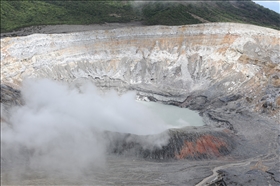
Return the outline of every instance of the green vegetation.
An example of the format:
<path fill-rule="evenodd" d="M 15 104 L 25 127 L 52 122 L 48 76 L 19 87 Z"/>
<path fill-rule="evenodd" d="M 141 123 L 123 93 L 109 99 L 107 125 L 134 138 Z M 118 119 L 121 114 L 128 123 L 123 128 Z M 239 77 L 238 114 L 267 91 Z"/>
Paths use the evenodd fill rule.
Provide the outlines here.
<path fill-rule="evenodd" d="M 219 1 L 217 2 L 206 2 L 199 4 L 201 5 L 194 6 L 191 4 L 187 5 L 189 12 L 206 19 L 211 22 L 228 22 L 247 23 L 276 29 L 280 30 L 280 16 L 279 14 L 268 9 L 258 5 L 251 1 Z"/>
<path fill-rule="evenodd" d="M 144 5 L 142 9 L 144 21 L 146 21 L 144 23 L 148 25 L 175 25 L 194 24 L 200 23 L 202 22 L 198 20 L 191 16 L 188 12 L 188 8 L 185 6 L 181 4 L 173 3 L 151 3 Z"/>
<path fill-rule="evenodd" d="M 116 1 L 106 0 L 104 1 L 90 0 L 77 1 L 73 0 L 55 1 L 47 0 L 23 0 L 19 1 L 7 0 L 1 0 L 1 32 L 6 32 L 33 25 L 68 24 L 99 24 L 107 22 L 121 22 L 140 21 L 144 24 L 149 25 L 172 25 L 195 24 L 200 23 L 204 20 L 211 22 L 233 22 L 246 23 L 269 27 L 280 30 L 280 16 L 276 13 L 260 6 L 250 1 L 226 1 L 192 2 L 182 1 L 178 3 L 172 2 L 168 3 L 160 2 L 150 2 L 137 4 L 132 1 Z M 199 17 L 191 16 L 194 15 Z"/>
<path fill-rule="evenodd" d="M 132 6 L 128 3 L 124 3 L 120 1 L 49 1 L 45 0 L 29 1 L 9 1 L 1 1 L 1 32 L 5 32 L 24 27 L 34 25 L 42 25 L 65 24 L 99 24 L 107 22 L 128 22 L 132 20 L 137 20 L 137 16 L 133 10 Z"/>

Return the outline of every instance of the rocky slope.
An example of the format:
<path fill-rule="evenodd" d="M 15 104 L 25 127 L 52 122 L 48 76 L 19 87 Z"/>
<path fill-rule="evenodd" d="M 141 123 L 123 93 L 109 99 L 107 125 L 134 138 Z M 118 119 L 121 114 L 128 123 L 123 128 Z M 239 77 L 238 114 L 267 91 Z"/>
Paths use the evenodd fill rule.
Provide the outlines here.
<path fill-rule="evenodd" d="M 19 84 L 24 77 L 46 77 L 58 80 L 73 81 L 85 78 L 94 81 L 100 86 L 120 87 L 140 90 L 147 93 L 152 93 L 156 99 L 164 99 L 164 96 L 173 96 L 176 101 L 185 101 L 183 106 L 192 104 L 185 99 L 199 91 L 200 97 L 195 98 L 197 102 L 207 102 L 214 99 L 218 100 L 218 104 L 241 99 L 248 108 L 260 112 L 267 112 L 273 115 L 278 113 L 280 106 L 279 88 L 280 84 L 279 78 L 279 31 L 250 25 L 219 23 L 188 26 L 171 27 L 161 26 L 117 29 L 103 31 L 103 30 L 81 33 L 42 35 L 32 35 L 25 37 L 7 38 L 1 39 L 1 72 L 2 82 L 7 82 Z"/>
<path fill-rule="evenodd" d="M 121 92 L 129 90 L 137 90 L 139 99 L 157 101 L 198 110 L 202 115 L 207 126 L 203 127 L 182 129 L 178 131 L 170 131 L 170 139 L 168 144 L 160 149 L 145 150 L 139 144 L 137 135 L 134 141 L 127 141 L 128 134 L 121 134 L 112 140 L 111 149 L 113 153 L 124 154 L 132 148 L 135 155 L 156 159 L 219 159 L 218 163 L 209 161 L 198 163 L 201 175 L 190 174 L 190 170 L 183 170 L 188 174 L 193 175 L 195 179 L 187 177 L 170 178 L 172 183 L 180 185 L 186 183 L 193 185 L 201 181 L 200 186 L 220 175 L 218 181 L 237 184 L 258 183 L 254 178 L 260 176 L 258 171 L 262 171 L 263 184 L 277 185 L 279 173 L 274 166 L 279 156 L 280 79 L 279 31 L 271 29 L 250 25 L 226 23 L 208 23 L 206 24 L 172 27 L 164 26 L 136 27 L 106 30 L 102 30 L 65 34 L 36 34 L 23 37 L 5 38 L 1 39 L 1 83 L 6 85 L 1 85 L 1 99 L 4 104 L 10 103 L 21 104 L 19 91 L 9 86 L 20 86 L 23 79 L 29 77 L 43 77 L 61 81 L 65 81 L 77 83 L 90 80 L 103 89 L 113 88 Z M 265 169 L 258 166 L 252 166 L 261 160 Z M 213 176 L 209 178 L 209 170 L 215 167 Z M 219 174 L 214 172 L 224 168 Z M 237 180 L 233 175 L 237 175 L 241 179 Z M 208 171 L 204 171 L 206 163 Z M 252 177 L 246 177 L 247 173 Z"/>
<path fill-rule="evenodd" d="M 145 25 L 168 25 L 170 26 L 185 25 L 212 22 L 223 22 L 244 23 L 267 27 L 280 30 L 280 21 L 279 14 L 260 5 L 250 0 L 239 0 L 205 1 L 201 2 L 193 1 L 174 1 L 170 2 L 164 1 L 102 1 L 97 0 L 83 1 L 51 1 L 47 0 L 27 1 L 21 1 L 15 2 L 12 0 L 3 0 L 1 3 L 1 37 L 9 36 L 9 33 L 5 34 L 4 32 L 12 32 L 11 36 L 18 36 L 19 32 L 13 32 L 19 29 L 31 26 L 50 25 L 74 24 L 85 25 L 111 23 L 126 23 L 138 21 Z"/>

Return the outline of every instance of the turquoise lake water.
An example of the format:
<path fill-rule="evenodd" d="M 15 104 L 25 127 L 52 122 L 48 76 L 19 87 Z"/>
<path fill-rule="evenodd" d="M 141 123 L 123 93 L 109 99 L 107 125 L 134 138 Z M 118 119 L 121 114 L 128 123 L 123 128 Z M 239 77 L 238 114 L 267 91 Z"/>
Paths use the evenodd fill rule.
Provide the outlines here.
<path fill-rule="evenodd" d="M 202 117 L 198 114 L 198 112 L 191 110 L 187 108 L 182 108 L 175 106 L 162 104 L 162 103 L 153 102 L 137 101 L 147 107 L 151 112 L 159 117 L 164 120 L 167 124 L 176 127 L 174 128 L 179 128 L 187 126 L 200 126 L 204 125 Z"/>

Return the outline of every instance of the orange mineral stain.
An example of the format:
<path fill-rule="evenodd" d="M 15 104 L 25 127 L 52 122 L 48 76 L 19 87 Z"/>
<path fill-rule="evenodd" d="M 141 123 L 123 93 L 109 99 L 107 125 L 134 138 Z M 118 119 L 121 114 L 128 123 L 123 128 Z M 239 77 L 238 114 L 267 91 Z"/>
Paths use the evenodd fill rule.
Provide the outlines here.
<path fill-rule="evenodd" d="M 214 156 L 218 157 L 221 156 L 219 149 L 222 147 L 226 147 L 228 146 L 224 140 L 223 142 L 223 139 L 218 138 L 211 135 L 204 135 L 200 137 L 194 142 L 190 142 L 186 140 L 184 141 L 184 145 L 181 150 L 180 153 L 175 155 L 175 158 L 179 159 L 183 159 L 187 157 L 195 157 L 201 155 Z"/>

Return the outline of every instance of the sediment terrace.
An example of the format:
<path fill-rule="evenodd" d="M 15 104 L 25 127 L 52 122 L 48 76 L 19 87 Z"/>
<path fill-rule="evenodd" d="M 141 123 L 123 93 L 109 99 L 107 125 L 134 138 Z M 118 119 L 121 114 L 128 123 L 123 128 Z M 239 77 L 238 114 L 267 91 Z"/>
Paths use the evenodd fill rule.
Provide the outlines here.
<path fill-rule="evenodd" d="M 220 98 L 221 102 L 228 101 L 227 95 L 238 95 L 232 99 L 241 99 L 251 108 L 261 112 L 265 111 L 275 115 L 279 109 L 279 97 L 277 90 L 280 85 L 279 76 L 279 31 L 250 25 L 226 23 L 215 23 L 187 26 L 170 27 L 162 26 L 143 27 L 139 28 L 135 27 L 109 30 L 98 30 L 86 32 L 63 34 L 36 34 L 25 37 L 5 38 L 1 40 L 1 72 L 2 82 L 7 82 L 19 84 L 24 77 L 45 77 L 65 81 L 73 81 L 85 78 L 95 81 L 97 85 L 124 88 L 131 88 L 158 95 L 179 97 L 176 99 L 182 101 L 199 90 L 202 97 L 198 98 L 202 101 Z"/>
<path fill-rule="evenodd" d="M 229 183 L 243 184 L 250 183 L 277 185 L 280 175 L 276 168 L 279 157 L 280 80 L 279 31 L 271 29 L 250 25 L 227 23 L 211 23 L 205 24 L 171 27 L 166 26 L 136 27 L 107 30 L 97 30 L 85 32 L 62 34 L 35 34 L 24 37 L 6 38 L 1 39 L 1 77 L 2 89 L 7 91 L 1 94 L 2 103 L 10 103 L 21 94 L 10 87 L 20 87 L 22 80 L 27 77 L 44 78 L 70 82 L 78 84 L 89 80 L 102 89 L 114 88 L 120 92 L 131 90 L 137 91 L 139 98 L 143 100 L 157 101 L 182 107 L 186 107 L 199 111 L 207 126 L 194 128 L 188 128 L 169 132 L 171 137 L 168 144 L 161 149 L 144 150 L 137 141 L 127 141 L 127 134 L 120 134 L 111 146 L 112 152 L 119 154 L 126 154 L 131 148 L 138 157 L 157 159 L 185 159 L 204 161 L 197 170 L 204 170 L 203 166 L 209 163 L 208 170 L 218 165 L 231 164 L 242 161 L 240 167 L 228 166 L 220 176 L 218 181 Z M 180 184 L 187 183 L 191 185 L 198 183 L 199 179 L 181 176 L 172 179 L 168 182 Z M 209 172 L 202 171 L 203 177 L 207 177 Z M 211 164 L 210 158 L 220 161 Z M 196 176 L 202 180 L 198 172 Z M 236 180 L 234 175 L 241 179 Z M 183 170 L 186 174 L 190 172 Z"/>

